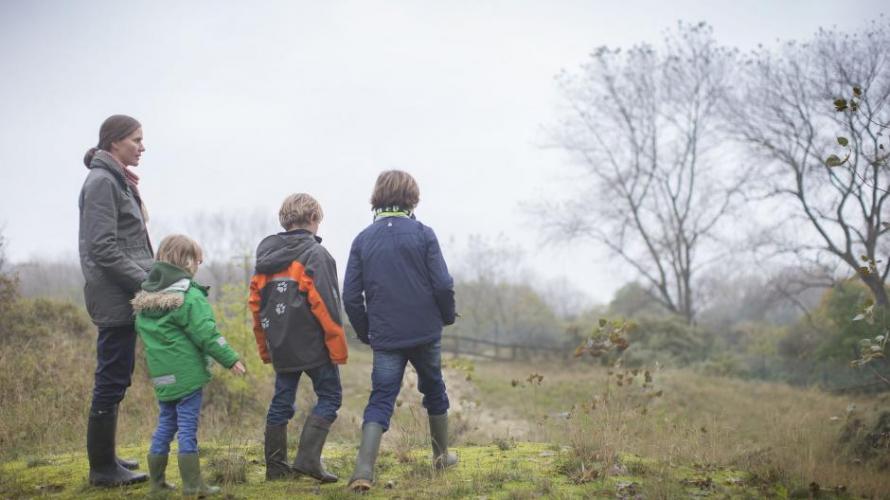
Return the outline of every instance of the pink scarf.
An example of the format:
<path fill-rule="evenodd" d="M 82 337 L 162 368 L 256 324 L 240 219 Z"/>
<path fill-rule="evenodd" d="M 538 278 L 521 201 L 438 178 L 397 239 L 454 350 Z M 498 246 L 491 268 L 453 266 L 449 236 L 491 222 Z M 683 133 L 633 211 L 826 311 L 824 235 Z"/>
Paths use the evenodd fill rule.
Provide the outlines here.
<path fill-rule="evenodd" d="M 140 201 L 141 204 L 141 197 L 138 189 L 139 177 L 136 173 L 131 170 L 110 153 L 103 151 L 111 158 L 113 159 L 115 163 L 123 174 L 126 182 L 131 189 Z"/>
<path fill-rule="evenodd" d="M 99 150 L 113 160 L 123 174 L 127 184 L 136 197 L 138 203 L 143 216 L 144 222 L 147 223 L 149 218 L 146 207 L 142 200 L 138 187 L 140 177 L 128 167 L 121 163 L 118 159 L 108 152 L 103 150 Z"/>

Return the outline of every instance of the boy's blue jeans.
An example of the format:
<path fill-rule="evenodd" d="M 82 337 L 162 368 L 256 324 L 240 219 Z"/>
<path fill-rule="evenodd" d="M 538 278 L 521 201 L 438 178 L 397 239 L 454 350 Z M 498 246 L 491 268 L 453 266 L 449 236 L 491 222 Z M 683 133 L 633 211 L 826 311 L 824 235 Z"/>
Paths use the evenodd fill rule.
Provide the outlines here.
<path fill-rule="evenodd" d="M 175 435 L 178 436 L 179 454 L 190 454 L 198 452 L 197 439 L 197 433 L 202 397 L 202 388 L 176 401 L 159 402 L 160 410 L 157 429 L 153 435 L 150 448 L 150 453 L 156 455 L 165 455 L 169 453 L 170 445 Z"/>
<path fill-rule="evenodd" d="M 294 416 L 296 409 L 295 403 L 297 390 L 300 377 L 305 372 L 312 381 L 317 398 L 317 402 L 312 413 L 332 423 L 336 420 L 337 414 L 342 402 L 342 390 L 338 365 L 329 362 L 324 365 L 304 371 L 285 373 L 276 373 L 275 392 L 267 414 L 267 425 L 274 426 L 285 424 Z"/>
<path fill-rule="evenodd" d="M 441 341 L 437 340 L 430 343 L 404 349 L 385 351 L 376 349 L 373 354 L 372 391 L 364 413 L 364 422 L 374 422 L 380 424 L 386 431 L 389 426 L 395 402 L 400 390 L 406 364 L 410 362 L 418 374 L 418 389 L 423 395 L 422 403 L 429 415 L 441 415 L 447 413 L 449 402 L 441 370 Z"/>

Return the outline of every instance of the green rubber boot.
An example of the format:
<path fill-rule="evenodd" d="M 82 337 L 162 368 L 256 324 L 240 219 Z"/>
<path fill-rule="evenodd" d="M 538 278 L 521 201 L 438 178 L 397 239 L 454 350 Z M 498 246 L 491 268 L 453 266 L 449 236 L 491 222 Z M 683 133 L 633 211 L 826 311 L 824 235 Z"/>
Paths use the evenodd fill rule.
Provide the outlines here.
<path fill-rule="evenodd" d="M 267 425 L 265 430 L 264 449 L 264 453 L 266 465 L 266 480 L 270 481 L 289 478 L 295 475 L 287 462 L 288 458 L 287 439 L 287 423 L 279 425 Z"/>
<path fill-rule="evenodd" d="M 153 496 L 167 493 L 175 489 L 175 486 L 167 482 L 165 473 L 168 462 L 168 454 L 156 455 L 149 453 L 147 457 L 147 461 L 149 469 L 150 492 Z"/>
<path fill-rule="evenodd" d="M 433 462 L 434 466 L 438 471 L 455 465 L 459 462 L 457 456 L 448 452 L 448 418 L 446 414 L 441 415 L 428 415 L 433 455 Z"/>
<path fill-rule="evenodd" d="M 295 472 L 307 475 L 324 483 L 336 482 L 339 478 L 325 469 L 321 455 L 331 424 L 332 423 L 314 414 L 310 414 L 305 421 L 298 447 L 297 455 L 292 467 Z"/>
<path fill-rule="evenodd" d="M 380 424 L 372 422 L 368 422 L 363 425 L 361 445 L 357 456 L 355 469 L 349 483 L 349 489 L 358 492 L 368 491 L 372 487 L 374 480 L 374 467 L 379 449 L 381 439 L 384 429 Z"/>
<path fill-rule="evenodd" d="M 220 487 L 209 486 L 203 481 L 200 468 L 199 457 L 197 453 L 190 453 L 188 454 L 178 454 L 178 460 L 180 473 L 182 480 L 182 492 L 184 496 L 203 498 L 207 496 L 218 494 L 220 491 Z"/>

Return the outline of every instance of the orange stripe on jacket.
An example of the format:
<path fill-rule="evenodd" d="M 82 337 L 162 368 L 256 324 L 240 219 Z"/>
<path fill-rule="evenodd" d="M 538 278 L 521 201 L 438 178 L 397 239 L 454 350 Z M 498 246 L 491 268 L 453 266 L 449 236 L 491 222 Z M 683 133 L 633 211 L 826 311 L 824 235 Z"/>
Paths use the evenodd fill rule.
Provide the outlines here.
<path fill-rule="evenodd" d="M 263 362 L 267 364 L 271 362 L 271 358 L 268 352 L 265 333 L 262 328 L 260 315 L 261 305 L 261 292 L 268 281 L 268 275 L 254 275 L 251 279 L 250 284 L 248 304 L 253 316 L 253 330 L 258 349 L 259 355 Z"/>
<path fill-rule="evenodd" d="M 331 361 L 336 364 L 345 364 L 348 356 L 345 333 L 341 325 L 332 318 L 311 277 L 302 271 L 299 281 L 300 290 L 307 293 L 312 313 L 318 319 L 325 333 L 325 343 L 328 349 Z M 302 267 L 299 262 L 294 262 L 291 267 L 298 266 Z"/>
<path fill-rule="evenodd" d="M 254 275 L 251 280 L 249 306 L 253 313 L 254 325 L 254 332 L 260 355 L 265 363 L 269 363 L 271 359 L 267 349 L 265 333 L 262 328 L 260 316 L 261 302 L 261 291 L 270 280 L 281 277 L 289 277 L 298 283 L 300 291 L 307 293 L 310 306 L 310 310 L 322 326 L 325 337 L 325 342 L 331 361 L 336 364 L 345 364 L 348 357 L 348 351 L 343 327 L 332 318 L 311 277 L 306 273 L 303 264 L 294 260 L 286 270 L 272 275 Z"/>

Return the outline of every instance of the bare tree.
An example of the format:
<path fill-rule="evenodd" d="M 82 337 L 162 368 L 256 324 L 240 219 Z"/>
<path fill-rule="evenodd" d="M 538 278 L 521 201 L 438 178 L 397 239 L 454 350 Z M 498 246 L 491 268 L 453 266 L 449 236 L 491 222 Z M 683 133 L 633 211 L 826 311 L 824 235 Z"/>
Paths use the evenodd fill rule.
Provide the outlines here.
<path fill-rule="evenodd" d="M 626 51 L 602 47 L 594 51 L 577 73 L 563 73 L 557 78 L 567 106 L 566 116 L 554 133 L 557 147 L 566 150 L 584 168 L 583 191 L 556 208 L 559 218 L 548 217 L 545 224 L 567 238 L 588 237 L 603 245 L 629 265 L 640 276 L 652 297 L 668 310 L 692 322 L 696 312 L 695 280 L 699 271 L 717 254 L 718 224 L 727 218 L 741 197 L 740 187 L 745 176 L 733 175 L 721 164 L 717 123 L 719 102 L 725 98 L 734 67 L 736 52 L 717 45 L 707 24 L 679 24 L 677 30 L 669 33 L 661 50 L 643 44 Z"/>
<path fill-rule="evenodd" d="M 510 310 L 512 303 L 511 290 L 508 284 L 512 281 L 522 260 L 522 252 L 503 235 L 493 239 L 487 239 L 479 235 L 470 235 L 467 246 L 456 270 L 458 278 L 457 291 L 458 311 L 465 320 L 460 323 L 472 324 L 477 331 L 470 334 L 490 335 L 495 342 L 503 341 L 502 337 L 511 335 L 510 324 L 514 311 Z M 454 330 L 460 330 L 462 325 L 458 325 Z"/>
<path fill-rule="evenodd" d="M 735 98 L 728 101 L 727 112 L 735 136 L 750 148 L 752 158 L 759 160 L 757 182 L 750 185 L 757 197 L 779 203 L 770 238 L 762 241 L 773 254 L 790 256 L 805 267 L 823 269 L 838 261 L 843 262 L 842 270 L 856 273 L 870 290 L 877 304 L 888 306 L 885 284 L 890 270 L 890 259 L 879 254 L 887 245 L 886 202 L 890 193 L 890 179 L 881 142 L 882 125 L 890 120 L 890 32 L 886 25 L 873 25 L 863 33 L 849 34 L 822 29 L 807 43 L 788 42 L 777 52 L 761 49 L 752 53 L 746 64 L 746 76 Z M 857 94 L 857 109 L 839 113 L 831 103 L 852 90 Z M 851 156 L 844 162 L 824 160 L 839 146 L 846 146 Z"/>

